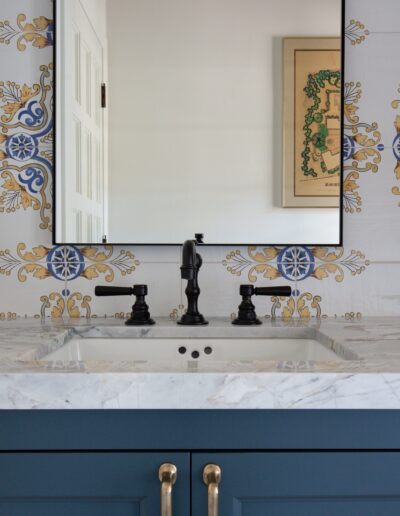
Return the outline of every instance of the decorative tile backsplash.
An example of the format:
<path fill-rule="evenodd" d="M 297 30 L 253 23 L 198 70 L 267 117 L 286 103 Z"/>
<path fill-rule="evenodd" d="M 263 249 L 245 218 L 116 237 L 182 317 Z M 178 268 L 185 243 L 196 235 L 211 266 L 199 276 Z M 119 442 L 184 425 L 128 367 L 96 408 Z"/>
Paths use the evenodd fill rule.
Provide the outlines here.
<path fill-rule="evenodd" d="M 399 0 L 384 0 L 384 5 L 372 0 L 347 0 L 345 96 L 344 248 L 310 247 L 279 247 L 202 248 L 204 264 L 200 274 L 201 294 L 201 310 L 207 315 L 232 317 L 239 302 L 238 290 L 240 283 L 249 282 L 259 285 L 290 284 L 294 295 L 289 299 L 256 299 L 258 313 L 268 317 L 301 318 L 334 316 L 355 319 L 370 315 L 400 315 L 400 73 L 397 66 L 400 31 L 397 20 L 400 16 Z M 180 249 L 175 247 L 55 246 L 51 244 L 52 212 L 53 68 L 52 59 L 54 31 L 51 0 L 15 0 L 2 3 L 0 13 L 0 267 L 0 320 L 25 316 L 78 317 L 103 316 L 123 318 L 131 305 L 129 298 L 94 298 L 94 286 L 99 284 L 130 285 L 143 282 L 149 285 L 149 303 L 153 315 L 178 318 L 184 309 L 183 286 L 180 279 Z"/>

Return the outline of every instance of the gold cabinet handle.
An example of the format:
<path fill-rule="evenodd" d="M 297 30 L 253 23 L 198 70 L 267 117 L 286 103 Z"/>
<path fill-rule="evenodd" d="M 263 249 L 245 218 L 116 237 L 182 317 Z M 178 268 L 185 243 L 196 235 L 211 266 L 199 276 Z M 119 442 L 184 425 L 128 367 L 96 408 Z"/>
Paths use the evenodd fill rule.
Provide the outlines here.
<path fill-rule="evenodd" d="M 167 463 L 160 465 L 159 472 L 159 479 L 161 483 L 161 516 L 172 516 L 172 486 L 176 483 L 177 475 L 177 469 L 175 465 Z"/>
<path fill-rule="evenodd" d="M 219 485 L 221 481 L 221 477 L 222 473 L 221 468 L 217 465 L 213 464 L 209 464 L 204 467 L 203 473 L 203 479 L 204 483 L 208 486 L 208 516 L 218 516 L 218 507 L 219 489 Z"/>

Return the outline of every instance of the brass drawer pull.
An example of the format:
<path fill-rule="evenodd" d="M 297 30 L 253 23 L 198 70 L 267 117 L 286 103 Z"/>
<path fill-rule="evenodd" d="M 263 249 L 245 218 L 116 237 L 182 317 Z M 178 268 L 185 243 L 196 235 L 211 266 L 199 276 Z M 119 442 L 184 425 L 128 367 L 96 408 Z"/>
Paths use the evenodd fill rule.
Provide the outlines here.
<path fill-rule="evenodd" d="M 159 479 L 161 483 L 161 516 L 172 516 L 172 486 L 176 483 L 177 475 L 177 469 L 175 465 L 167 463 L 160 465 L 159 472 Z"/>
<path fill-rule="evenodd" d="M 208 516 L 218 516 L 219 485 L 221 481 L 221 468 L 217 465 L 213 464 L 209 464 L 204 467 L 203 473 L 203 479 L 204 483 L 208 486 Z"/>

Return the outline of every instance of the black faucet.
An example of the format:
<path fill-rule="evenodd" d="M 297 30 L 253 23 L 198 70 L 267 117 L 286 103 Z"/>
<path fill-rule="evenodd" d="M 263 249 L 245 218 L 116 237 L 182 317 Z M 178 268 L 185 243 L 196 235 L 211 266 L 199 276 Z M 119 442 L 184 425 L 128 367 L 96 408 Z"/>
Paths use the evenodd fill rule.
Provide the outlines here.
<path fill-rule="evenodd" d="M 198 273 L 202 263 L 202 257 L 197 253 L 196 244 L 203 244 L 203 234 L 195 234 L 195 240 L 188 240 L 184 242 L 182 250 L 182 255 L 181 278 L 188 280 L 185 292 L 187 297 L 188 305 L 187 311 L 177 323 L 181 325 L 207 325 L 208 323 L 198 309 L 198 300 L 200 293 L 200 289 L 198 283 Z"/>

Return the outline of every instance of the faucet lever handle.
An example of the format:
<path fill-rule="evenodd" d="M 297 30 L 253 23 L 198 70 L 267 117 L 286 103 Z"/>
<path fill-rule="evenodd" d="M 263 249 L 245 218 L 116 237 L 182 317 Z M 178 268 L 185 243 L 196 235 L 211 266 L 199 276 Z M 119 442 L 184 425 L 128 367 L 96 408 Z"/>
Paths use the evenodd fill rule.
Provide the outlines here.
<path fill-rule="evenodd" d="M 240 285 L 240 294 L 242 297 L 242 301 L 238 308 L 238 316 L 231 323 L 235 325 L 259 325 L 263 323 L 259 320 L 255 311 L 255 307 L 251 299 L 253 295 L 272 296 L 291 296 L 292 291 L 290 286 L 260 287 L 255 288 L 253 285 Z"/>
<path fill-rule="evenodd" d="M 124 324 L 135 326 L 154 325 L 155 323 L 150 315 L 149 308 L 145 300 L 145 297 L 148 293 L 148 289 L 147 285 L 134 285 L 133 288 L 129 287 L 98 286 L 95 287 L 95 296 L 111 296 L 134 295 L 137 299 L 132 307 L 132 311 L 128 319 Z"/>
<path fill-rule="evenodd" d="M 274 287 L 258 287 L 254 289 L 254 295 L 269 296 L 290 297 L 292 293 L 291 287 L 289 286 L 278 286 Z"/>
<path fill-rule="evenodd" d="M 102 297 L 107 296 L 112 296 L 133 295 L 134 293 L 134 289 L 130 287 L 124 287 L 104 286 L 96 286 L 95 289 L 95 295 L 98 296 Z"/>

